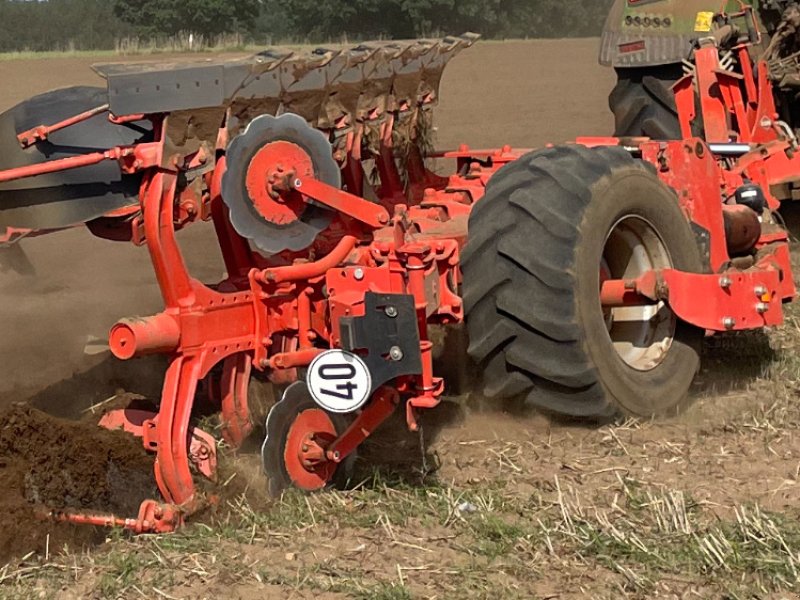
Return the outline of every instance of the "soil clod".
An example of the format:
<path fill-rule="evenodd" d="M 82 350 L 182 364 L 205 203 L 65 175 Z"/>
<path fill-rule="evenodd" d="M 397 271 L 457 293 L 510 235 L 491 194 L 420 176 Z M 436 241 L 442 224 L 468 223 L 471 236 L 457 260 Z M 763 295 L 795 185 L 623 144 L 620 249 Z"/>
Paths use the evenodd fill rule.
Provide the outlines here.
<path fill-rule="evenodd" d="M 95 528 L 48 521 L 44 516 L 51 510 L 73 510 L 130 517 L 136 515 L 143 499 L 158 497 L 152 474 L 153 461 L 136 438 L 124 433 L 105 430 L 92 423 L 67 421 L 55 418 L 28 406 L 16 405 L 0 414 L 0 485 L 3 491 L 0 497 L 0 563 L 32 552 L 59 551 L 66 543 L 72 550 L 104 540 L 104 530 Z"/>

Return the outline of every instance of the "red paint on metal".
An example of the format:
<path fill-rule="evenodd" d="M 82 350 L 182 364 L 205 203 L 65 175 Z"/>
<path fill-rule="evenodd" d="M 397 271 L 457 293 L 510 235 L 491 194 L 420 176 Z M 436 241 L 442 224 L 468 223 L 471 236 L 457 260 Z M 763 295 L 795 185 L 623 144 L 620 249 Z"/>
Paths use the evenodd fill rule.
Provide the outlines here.
<path fill-rule="evenodd" d="M 352 236 L 345 236 L 340 240 L 335 248 L 325 257 L 312 263 L 301 263 L 286 267 L 276 267 L 256 273 L 255 278 L 259 281 L 265 283 L 279 283 L 309 279 L 323 276 L 329 270 L 344 261 L 353 250 L 357 242 L 356 238 Z"/>
<path fill-rule="evenodd" d="M 109 343 L 112 353 L 121 360 L 128 360 L 134 357 L 160 353 L 169 353 L 178 348 L 180 341 L 180 327 L 174 316 L 167 314 L 161 314 L 156 316 L 143 318 L 133 318 L 122 320 L 113 326 L 109 335 Z"/>
<path fill-rule="evenodd" d="M 306 204 L 301 194 L 293 189 L 293 182 L 299 178 L 307 179 L 315 175 L 311 159 L 305 151 L 295 144 L 284 141 L 276 141 L 265 146 L 253 157 L 248 168 L 246 178 L 246 189 L 255 209 L 264 219 L 279 225 L 287 225 L 297 220 L 305 210 Z"/>
<path fill-rule="evenodd" d="M 397 391 L 391 388 L 385 387 L 377 390 L 367 405 L 343 434 L 328 447 L 326 457 L 335 464 L 340 463 L 348 456 L 390 416 L 398 406 L 400 399 Z"/>
<path fill-rule="evenodd" d="M 36 143 L 45 140 L 53 133 L 79 123 L 90 119 L 100 114 L 107 112 L 109 108 L 108 104 L 102 105 L 61 121 L 55 124 L 47 126 L 43 125 L 37 126 L 19 134 L 17 137 L 22 147 L 27 148 Z"/>
<path fill-rule="evenodd" d="M 629 306 L 638 306 L 655 304 L 657 302 L 638 293 L 635 286 L 635 282 L 623 280 L 614 280 L 610 279 L 602 282 L 600 294 L 600 301 L 603 308 L 611 308 Z"/>
<path fill-rule="evenodd" d="M 104 151 L 60 159 L 37 164 L 0 171 L 0 183 L 17 180 L 94 165 L 109 160 L 119 161 L 123 172 L 129 173 L 157 166 L 157 157 L 155 152 L 160 150 L 160 144 L 141 144 L 133 147 L 117 147 Z"/>
<path fill-rule="evenodd" d="M 149 533 L 170 533 L 182 524 L 183 520 L 181 512 L 172 506 L 160 504 L 154 501 L 147 501 L 142 504 L 137 519 L 125 519 L 110 515 L 102 515 L 88 514 L 66 511 L 52 511 L 45 516 L 57 522 L 66 522 L 77 524 L 122 528 L 138 534 Z"/>
<path fill-rule="evenodd" d="M 303 179 L 298 177 L 293 183 L 293 188 L 305 195 L 329 207 L 353 218 L 369 226 L 377 229 L 387 224 L 389 220 L 389 214 L 385 208 L 374 203 L 330 186 L 322 182 L 312 178 Z"/>
<path fill-rule="evenodd" d="M 284 463 L 288 474 L 292 481 L 298 488 L 309 491 L 319 490 L 325 487 L 332 478 L 338 465 L 326 458 L 325 451 L 336 439 L 338 435 L 334 425 L 326 413 L 321 409 L 309 409 L 300 413 L 292 424 L 287 435 L 284 453 Z"/>
<path fill-rule="evenodd" d="M 223 373 L 221 383 L 222 398 L 221 402 L 222 424 L 222 435 L 225 441 L 233 448 L 239 448 L 253 430 L 253 424 L 250 418 L 248 403 L 248 389 L 252 366 L 252 362 L 246 354 L 241 353 L 228 357 L 223 364 Z"/>

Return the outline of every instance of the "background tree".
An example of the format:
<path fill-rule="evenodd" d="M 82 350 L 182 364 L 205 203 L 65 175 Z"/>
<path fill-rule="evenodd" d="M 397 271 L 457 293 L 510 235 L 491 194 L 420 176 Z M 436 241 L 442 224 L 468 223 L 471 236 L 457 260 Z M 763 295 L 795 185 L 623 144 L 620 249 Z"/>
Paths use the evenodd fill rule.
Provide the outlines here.
<path fill-rule="evenodd" d="M 114 13 L 120 20 L 133 26 L 140 33 L 147 36 L 174 35 L 183 32 L 198 34 L 207 39 L 211 39 L 222 34 L 241 32 L 250 30 L 258 17 L 261 6 L 260 0 L 114 0 Z"/>
<path fill-rule="evenodd" d="M 312 39 L 364 38 L 379 37 L 404 38 L 474 31 L 488 37 L 566 37 L 598 35 L 613 0 L 352 0 L 345 2 L 334 0 L 285 0 L 281 3 L 291 20 L 291 32 Z"/>
<path fill-rule="evenodd" d="M 133 36 L 157 39 L 190 32 L 203 36 L 205 43 L 215 43 L 218 36 L 229 33 L 245 34 L 245 40 L 260 45 L 306 41 L 317 43 L 347 40 L 353 42 L 377 38 L 407 38 L 474 31 L 490 38 L 598 36 L 612 0 L 0 0 L 0 51 L 114 49 L 121 39 Z"/>
<path fill-rule="evenodd" d="M 114 48 L 116 40 L 131 33 L 130 28 L 115 17 L 112 4 L 107 0 L 50 0 L 42 2 L 36 1 L 2 0 L 0 4 L 0 51 L 5 52 L 11 51 L 80 50 L 90 50 L 100 48 Z"/>

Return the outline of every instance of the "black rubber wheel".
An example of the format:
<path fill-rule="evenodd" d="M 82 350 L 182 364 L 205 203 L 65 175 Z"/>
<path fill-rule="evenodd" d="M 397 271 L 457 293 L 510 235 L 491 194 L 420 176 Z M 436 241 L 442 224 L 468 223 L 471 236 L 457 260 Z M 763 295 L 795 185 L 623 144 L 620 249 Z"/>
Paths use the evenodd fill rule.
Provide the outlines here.
<path fill-rule="evenodd" d="M 674 95 L 671 88 L 683 75 L 681 64 L 667 65 L 643 68 L 616 69 L 618 81 L 609 98 L 609 106 L 615 118 L 615 137 L 647 137 L 657 140 L 682 139 Z"/>
<path fill-rule="evenodd" d="M 696 272 L 703 271 L 696 241 L 672 190 L 659 181 L 652 169 L 619 147 L 589 149 L 578 145 L 536 151 L 501 169 L 488 184 L 485 197 L 474 207 L 469 223 L 469 240 L 462 257 L 464 299 L 470 344 L 469 353 L 482 368 L 484 394 L 490 398 L 518 398 L 545 410 L 575 417 L 605 418 L 617 413 L 646 417 L 674 413 L 682 406 L 699 365 L 699 349 L 704 332 L 679 321 L 664 303 L 630 314 L 602 310 L 599 298 L 601 269 L 614 278 L 637 276 L 636 271 L 670 267 Z"/>
<path fill-rule="evenodd" d="M 284 457 L 290 430 L 297 417 L 307 411 L 318 411 L 324 413 L 334 427 L 337 435 L 344 433 L 351 422 L 348 416 L 330 413 L 321 409 L 312 398 L 304 382 L 297 382 L 288 387 L 282 399 L 271 408 L 266 423 L 266 437 L 261 450 L 263 468 L 268 481 L 268 491 L 270 496 L 279 497 L 287 488 L 296 487 L 287 469 Z M 328 481 L 326 487 L 345 488 L 351 479 L 357 455 L 354 451 L 343 460 Z"/>

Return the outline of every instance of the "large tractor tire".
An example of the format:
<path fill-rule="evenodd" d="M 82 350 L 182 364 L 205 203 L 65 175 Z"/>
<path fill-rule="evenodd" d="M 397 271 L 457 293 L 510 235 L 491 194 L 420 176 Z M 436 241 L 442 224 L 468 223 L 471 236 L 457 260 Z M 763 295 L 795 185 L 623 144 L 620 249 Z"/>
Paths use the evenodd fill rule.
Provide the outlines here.
<path fill-rule="evenodd" d="M 671 88 L 683 75 L 680 63 L 654 67 L 617 69 L 618 82 L 609 97 L 609 106 L 615 118 L 615 135 L 619 137 L 647 137 L 658 140 L 682 139 L 674 95 Z"/>
<path fill-rule="evenodd" d="M 490 398 L 515 398 L 548 411 L 575 417 L 604 418 L 617 414 L 647 417 L 674 414 L 682 407 L 698 367 L 703 332 L 678 320 L 666 304 L 603 310 L 599 297 L 601 278 L 633 278 L 650 269 L 673 268 L 696 272 L 703 271 L 697 243 L 672 190 L 662 183 L 648 165 L 632 158 L 622 147 L 590 149 L 578 145 L 537 150 L 500 170 L 488 184 L 485 197 L 475 207 L 469 221 L 469 240 L 463 255 L 463 289 L 470 345 L 469 353 L 482 368 L 484 395 Z"/>

